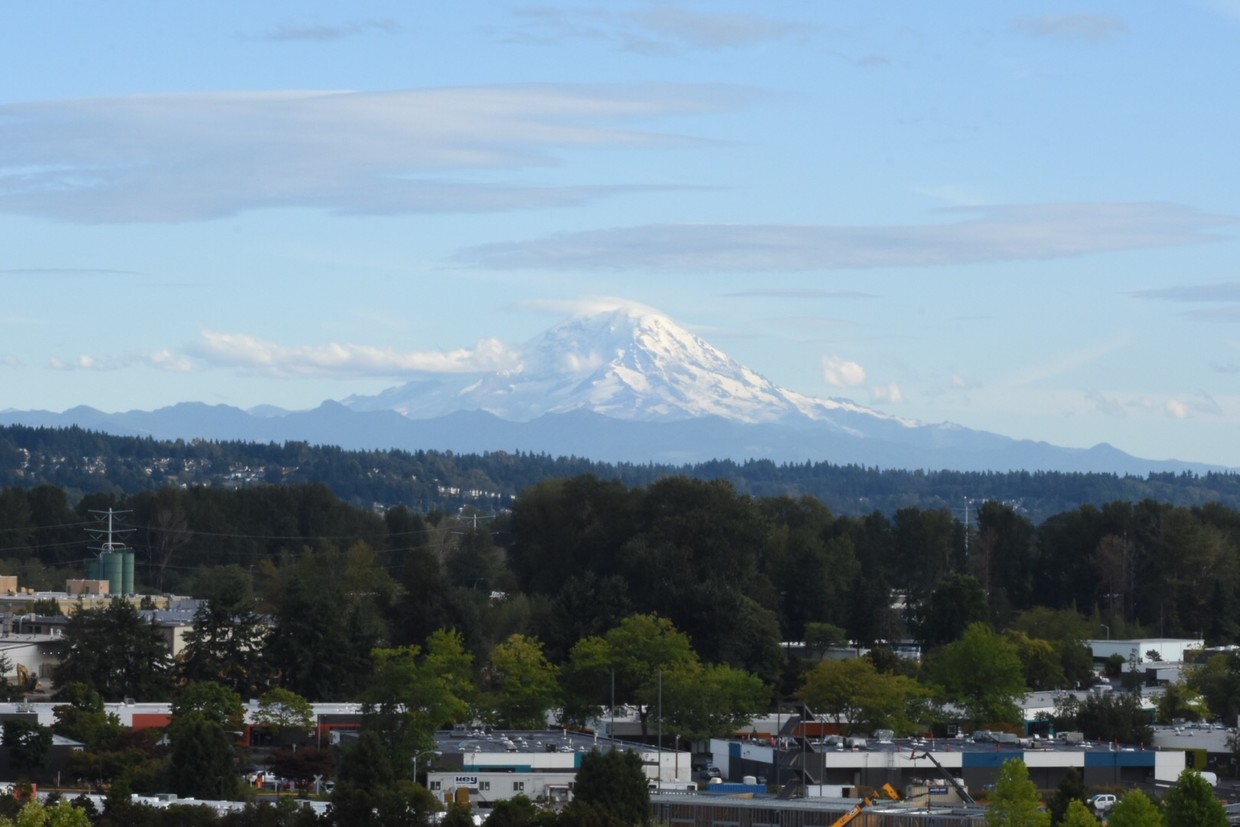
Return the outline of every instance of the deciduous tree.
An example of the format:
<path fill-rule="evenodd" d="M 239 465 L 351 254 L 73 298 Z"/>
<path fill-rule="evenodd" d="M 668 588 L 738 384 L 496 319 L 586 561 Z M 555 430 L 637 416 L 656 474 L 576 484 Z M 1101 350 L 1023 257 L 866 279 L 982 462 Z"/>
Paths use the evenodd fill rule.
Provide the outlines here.
<path fill-rule="evenodd" d="M 988 827 L 1050 827 L 1050 814 L 1040 810 L 1040 801 L 1036 785 L 1030 780 L 1026 766 L 1021 759 L 1010 759 L 1002 765 L 993 795 L 990 797 L 986 820 Z"/>
<path fill-rule="evenodd" d="M 498 722 L 506 728 L 521 729 L 542 729 L 547 725 L 547 714 L 550 709 L 559 706 L 561 695 L 556 667 L 548 661 L 537 638 L 516 634 L 497 645 L 492 652 L 490 662 L 490 679 L 493 689 L 490 700 Z"/>
<path fill-rule="evenodd" d="M 944 647 L 931 660 L 930 673 L 934 682 L 942 688 L 947 698 L 961 704 L 969 720 L 975 724 L 1002 722 L 1018 723 L 1020 715 L 1015 700 L 1025 692 L 1023 669 L 1015 648 L 985 624 L 975 623 L 967 628 L 961 639 Z"/>
<path fill-rule="evenodd" d="M 1162 803 L 1163 816 L 1166 827 L 1226 827 L 1228 820 L 1226 812 L 1209 784 L 1198 772 L 1186 769 L 1172 785 Z"/>
<path fill-rule="evenodd" d="M 869 732 L 877 728 L 889 728 L 899 731 L 908 729 L 907 709 L 910 702 L 926 693 L 916 681 L 904 676 L 879 672 L 870 658 L 854 658 L 845 660 L 828 660 L 820 662 L 806 674 L 805 681 L 796 694 L 816 712 L 830 716 L 850 734 L 859 725 Z"/>
<path fill-rule="evenodd" d="M 1107 817 L 1109 827 L 1164 827 L 1163 816 L 1158 807 L 1142 790 L 1131 790 L 1122 797 L 1115 805 Z"/>

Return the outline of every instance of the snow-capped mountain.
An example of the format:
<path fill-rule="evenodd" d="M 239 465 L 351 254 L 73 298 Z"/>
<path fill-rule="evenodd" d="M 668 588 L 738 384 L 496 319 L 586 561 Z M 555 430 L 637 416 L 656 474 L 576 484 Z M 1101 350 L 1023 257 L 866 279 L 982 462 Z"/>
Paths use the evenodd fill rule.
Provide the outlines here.
<path fill-rule="evenodd" d="M 744 424 L 787 423 L 808 419 L 845 427 L 840 414 L 869 416 L 886 424 L 917 425 L 843 400 L 816 399 L 781 388 L 664 316 L 643 308 L 625 307 L 598 313 L 579 315 L 560 323 L 518 350 L 513 367 L 491 373 L 412 382 L 369 397 L 351 397 L 343 403 L 357 411 L 394 410 L 413 419 L 433 418 L 461 410 L 485 411 L 505 420 L 526 422 L 547 414 L 587 411 L 615 419 L 645 422 L 663 422 L 712 416 Z"/>
<path fill-rule="evenodd" d="M 613 462 L 688 464 L 718 459 L 764 459 L 780 462 L 824 461 L 887 468 L 975 471 L 1097 471 L 1123 474 L 1221 470 L 1204 464 L 1138 459 L 1103 444 L 1083 451 L 1008 437 L 949 424 L 926 424 L 885 414 L 845 400 L 813 398 L 782 389 L 655 311 L 630 307 L 570 318 L 508 355 L 503 370 L 412 381 L 374 396 L 327 401 L 314 410 L 292 411 L 266 406 L 249 411 L 189 402 L 150 412 L 105 413 L 82 406 L 59 414 L 43 411 L 0 411 L 0 423 L 55 427 L 75 425 L 108 433 L 171 439 L 274 441 L 302 440 L 349 449 L 430 449 L 469 453 L 516 450 Z"/>

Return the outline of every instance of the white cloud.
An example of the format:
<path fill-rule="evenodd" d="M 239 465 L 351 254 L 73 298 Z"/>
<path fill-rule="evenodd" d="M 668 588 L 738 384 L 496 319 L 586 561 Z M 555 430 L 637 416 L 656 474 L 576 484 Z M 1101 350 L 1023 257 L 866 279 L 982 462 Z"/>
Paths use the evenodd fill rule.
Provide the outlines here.
<path fill-rule="evenodd" d="M 1165 409 L 1170 416 L 1177 419 L 1187 419 L 1191 412 L 1191 409 L 1189 405 L 1177 399 L 1168 399 L 1165 403 Z"/>
<path fill-rule="evenodd" d="M 681 136 L 621 128 L 623 121 L 737 108 L 753 96 L 738 87 L 695 85 L 607 86 L 525 85 L 428 89 L 385 92 L 311 91 L 150 95 L 0 105 L 0 211 L 88 222 L 169 222 L 208 219 L 260 208 L 303 207 L 358 214 L 491 211 L 576 205 L 615 193 L 668 187 L 618 185 L 542 186 L 504 176 L 560 163 L 563 150 L 700 144 Z"/>
<path fill-rule="evenodd" d="M 110 359 L 99 359 L 87 354 L 83 354 L 67 359 L 54 356 L 50 358 L 49 363 L 52 369 L 66 371 L 101 371 L 114 370 L 122 365 Z"/>
<path fill-rule="evenodd" d="M 183 355 L 175 354 L 169 350 L 163 349 L 150 355 L 148 360 L 151 365 L 162 370 L 178 373 L 188 373 L 197 371 L 199 367 L 191 360 Z"/>
<path fill-rule="evenodd" d="M 856 387 L 864 384 L 866 380 L 866 373 L 863 367 L 859 364 L 834 355 L 829 355 L 822 358 L 822 370 L 824 380 L 830 385 L 841 388 Z"/>
<path fill-rule="evenodd" d="M 525 268 L 583 270 L 799 271 L 938 266 L 1018 260 L 1054 259 L 1117 251 L 1197 244 L 1222 238 L 1208 231 L 1238 223 L 1235 217 L 1209 214 L 1179 205 L 1155 203 L 1012 204 L 940 210 L 938 214 L 971 217 L 939 224 L 875 226 L 812 225 L 652 225 L 561 234 L 533 240 L 480 245 L 460 251 L 458 257 L 467 263 L 500 269 Z"/>
<path fill-rule="evenodd" d="M 884 386 L 876 386 L 869 389 L 870 396 L 873 402 L 877 403 L 898 404 L 902 403 L 904 399 L 903 393 L 898 384 L 894 382 Z"/>
<path fill-rule="evenodd" d="M 364 345 L 334 343 L 315 346 L 282 346 L 246 334 L 224 333 L 205 330 L 202 342 L 192 349 L 205 361 L 215 366 L 241 368 L 258 374 L 281 378 L 306 377 L 348 378 L 367 377 L 403 377 L 427 373 L 464 373 L 501 370 L 512 366 L 514 355 L 506 345 L 495 339 L 481 340 L 473 349 L 427 352 L 404 352 Z"/>

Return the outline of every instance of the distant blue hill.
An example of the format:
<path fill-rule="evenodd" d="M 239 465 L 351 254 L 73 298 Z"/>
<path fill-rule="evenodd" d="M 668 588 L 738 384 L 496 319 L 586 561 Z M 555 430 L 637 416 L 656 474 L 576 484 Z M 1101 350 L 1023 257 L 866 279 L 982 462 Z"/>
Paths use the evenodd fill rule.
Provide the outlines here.
<path fill-rule="evenodd" d="M 153 411 L 103 412 L 83 405 L 60 413 L 41 411 L 0 411 L 0 423 L 59 428 L 73 425 L 109 434 L 167 439 L 266 442 L 300 441 L 355 450 L 434 450 L 467 453 L 518 451 L 587 458 L 603 462 L 688 464 L 720 459 L 767 459 L 779 463 L 821 462 L 887 469 L 1096 472 L 1143 476 L 1149 473 L 1228 471 L 1223 466 L 1136 458 L 1105 444 L 1086 449 L 1072 449 L 957 427 L 876 428 L 871 420 L 866 422 L 873 435 L 860 436 L 857 429 L 840 428 L 840 422 L 744 423 L 712 417 L 664 421 L 625 421 L 586 411 L 542 415 L 528 422 L 507 421 L 481 411 L 460 411 L 436 418 L 411 419 L 393 411 L 357 411 L 335 402 L 326 402 L 313 410 L 290 412 L 266 406 L 257 415 L 226 405 L 183 403 Z"/>

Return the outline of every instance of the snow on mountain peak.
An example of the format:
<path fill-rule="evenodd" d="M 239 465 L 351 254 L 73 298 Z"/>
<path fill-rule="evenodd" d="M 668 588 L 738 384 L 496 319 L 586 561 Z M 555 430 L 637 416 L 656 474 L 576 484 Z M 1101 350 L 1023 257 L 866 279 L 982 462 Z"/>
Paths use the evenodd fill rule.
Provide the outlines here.
<path fill-rule="evenodd" d="M 506 420 L 527 421 L 548 413 L 588 410 L 612 418 L 643 421 L 661 421 L 713 416 L 748 423 L 772 422 L 794 419 L 832 420 L 837 412 L 868 414 L 890 422 L 896 419 L 843 400 L 816 399 L 782 389 L 653 309 L 630 304 L 572 316 L 521 347 L 514 366 L 496 373 L 411 382 L 372 397 L 351 397 L 345 403 L 356 410 L 396 410 L 412 418 L 430 418 L 461 410 L 484 410 Z"/>

